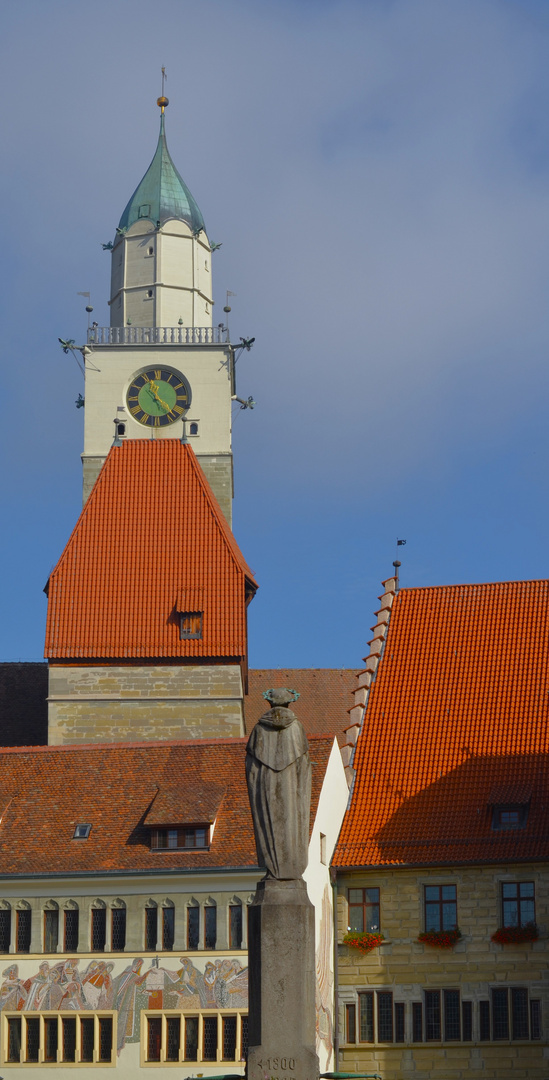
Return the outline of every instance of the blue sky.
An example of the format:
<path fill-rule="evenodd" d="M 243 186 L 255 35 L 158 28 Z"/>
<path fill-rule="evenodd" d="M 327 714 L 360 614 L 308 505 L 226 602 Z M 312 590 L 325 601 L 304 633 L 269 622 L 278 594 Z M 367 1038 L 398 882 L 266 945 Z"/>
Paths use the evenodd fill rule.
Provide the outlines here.
<path fill-rule="evenodd" d="M 349 0 L 287 3 L 251 0 L 165 0 L 158 10 L 141 0 L 95 0 L 91 6 L 64 0 L 22 0 L 3 14 L 4 34 L 1 195 L 5 220 L 2 249 L 2 473 L 4 504 L 1 658 L 34 659 L 42 656 L 46 599 L 41 590 L 80 512 L 82 417 L 73 404 L 83 385 L 75 364 L 58 347 L 57 336 L 81 339 L 86 326 L 80 290 L 90 290 L 98 323 L 108 324 L 109 256 L 101 251 L 156 147 L 160 66 L 168 70 L 167 134 L 172 157 L 202 209 L 210 238 L 224 245 L 213 257 L 217 310 L 233 290 L 232 335 L 256 335 L 256 346 L 238 362 L 239 394 L 256 398 L 256 410 L 235 415 L 235 534 L 262 587 L 249 610 L 251 666 L 361 666 L 381 580 L 391 574 L 397 535 L 408 541 L 400 551 L 402 585 L 418 586 L 547 576 L 548 481 L 549 77 L 549 6 L 526 0 Z"/>

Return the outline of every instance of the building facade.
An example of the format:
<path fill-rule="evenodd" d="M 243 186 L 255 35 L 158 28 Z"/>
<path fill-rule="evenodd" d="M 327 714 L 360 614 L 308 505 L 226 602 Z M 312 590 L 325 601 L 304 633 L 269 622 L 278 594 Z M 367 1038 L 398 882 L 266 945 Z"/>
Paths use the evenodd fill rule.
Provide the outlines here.
<path fill-rule="evenodd" d="M 399 590 L 393 578 L 386 585 L 365 671 L 360 675 L 345 758 L 354 790 L 334 857 L 338 878 L 339 1002 L 340 1068 L 380 1072 L 384 1078 L 478 1078 L 545 1077 L 549 1034 L 547 861 L 549 853 L 548 668 L 549 582 L 541 581 Z"/>

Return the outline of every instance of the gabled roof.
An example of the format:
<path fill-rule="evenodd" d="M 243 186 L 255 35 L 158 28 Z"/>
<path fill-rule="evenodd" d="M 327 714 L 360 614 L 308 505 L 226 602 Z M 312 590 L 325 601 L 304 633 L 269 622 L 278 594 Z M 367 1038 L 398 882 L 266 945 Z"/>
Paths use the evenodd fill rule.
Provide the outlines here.
<path fill-rule="evenodd" d="M 257 587 L 190 446 L 174 439 L 135 439 L 112 448 L 63 553 L 49 580 L 45 655 L 50 659 L 109 658 L 246 657 L 246 603 Z M 180 639 L 179 610 L 196 611 L 198 600 L 203 614 L 202 639 Z"/>
<path fill-rule="evenodd" d="M 245 778 L 246 739 L 218 739 L 9 749 L 0 752 L 0 877 L 15 874 L 61 874 L 235 868 L 256 867 L 257 860 Z M 216 812 L 216 824 L 209 851 L 151 851 L 148 811 L 164 793 L 171 793 L 190 780 L 197 802 L 187 793 L 184 812 L 197 825 L 204 808 L 201 800 L 211 787 L 225 791 Z M 311 757 L 314 762 L 311 817 L 311 827 L 334 740 L 314 737 L 311 741 Z M 72 839 L 76 823 L 92 824 L 91 832 L 87 840 Z"/>
<path fill-rule="evenodd" d="M 383 656 L 368 700 L 353 762 L 356 773 L 350 809 L 345 817 L 334 861 L 339 867 L 396 864 L 448 864 L 549 858 L 549 581 L 527 581 L 400 590 L 393 604 Z M 492 829 L 492 810 L 495 794 L 509 796 L 514 790 L 517 801 L 530 800 L 526 828 L 501 832 Z"/>
<path fill-rule="evenodd" d="M 296 710 L 307 734 L 336 735 L 341 746 L 345 741 L 344 731 L 349 723 L 349 710 L 352 705 L 352 694 L 356 686 L 357 669 L 250 669 L 248 694 L 245 699 L 245 714 L 246 730 L 249 732 L 262 715 L 267 711 L 268 705 L 263 698 L 262 692 L 272 687 L 285 687 L 299 691 L 300 697 Z"/>
<path fill-rule="evenodd" d="M 125 231 L 139 219 L 143 218 L 162 223 L 168 219 L 173 218 L 185 221 L 195 234 L 205 228 L 201 212 L 196 202 L 176 168 L 169 153 L 166 140 L 164 114 L 161 114 L 159 139 L 154 157 L 148 169 L 128 203 L 121 217 L 118 228 Z"/>

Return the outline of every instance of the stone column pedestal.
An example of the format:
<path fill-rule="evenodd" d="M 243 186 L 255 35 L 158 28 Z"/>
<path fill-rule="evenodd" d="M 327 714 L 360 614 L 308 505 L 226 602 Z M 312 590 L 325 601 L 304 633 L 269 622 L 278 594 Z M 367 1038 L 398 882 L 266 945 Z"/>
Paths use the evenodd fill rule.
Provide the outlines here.
<path fill-rule="evenodd" d="M 249 1049 L 247 1063 L 247 1080 L 318 1080 L 319 1066 L 316 1050 L 315 1017 L 315 932 L 314 909 L 309 899 L 304 879 L 282 880 L 267 878 L 259 884 L 255 898 L 249 909 Z"/>

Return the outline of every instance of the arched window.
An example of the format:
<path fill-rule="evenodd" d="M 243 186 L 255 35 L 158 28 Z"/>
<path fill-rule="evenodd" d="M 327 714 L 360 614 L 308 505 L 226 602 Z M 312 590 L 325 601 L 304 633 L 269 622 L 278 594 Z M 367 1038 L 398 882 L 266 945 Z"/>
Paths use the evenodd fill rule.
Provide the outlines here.
<path fill-rule="evenodd" d="M 16 951 L 23 953 L 30 952 L 31 940 L 31 918 L 32 914 L 30 905 L 26 900 L 21 900 L 16 906 Z"/>
<path fill-rule="evenodd" d="M 204 928 L 205 938 L 205 949 L 215 949 L 217 941 L 217 906 L 215 901 L 210 896 L 205 904 L 204 915 L 205 913 L 205 924 Z"/>
<path fill-rule="evenodd" d="M 162 949 L 165 951 L 172 951 L 174 946 L 175 930 L 175 907 L 173 901 L 167 898 L 162 901 Z"/>
<path fill-rule="evenodd" d="M 111 951 L 124 951 L 126 942 L 126 904 L 122 899 L 118 898 L 111 903 Z"/>
<path fill-rule="evenodd" d="M 190 422 L 190 435 L 197 435 L 198 433 L 198 423 L 194 422 Z"/>
<path fill-rule="evenodd" d="M 157 949 L 158 928 L 158 905 L 153 899 L 149 899 L 146 903 L 145 908 L 145 949 L 148 951 L 153 951 Z"/>
<path fill-rule="evenodd" d="M 187 950 L 197 950 L 199 945 L 200 931 L 200 906 L 197 900 L 193 898 L 189 903 L 187 909 Z"/>
<path fill-rule="evenodd" d="M 0 952 L 9 954 L 11 942 L 11 919 L 12 915 L 11 906 L 6 900 L 0 900 Z"/>
<path fill-rule="evenodd" d="M 78 950 L 79 938 L 79 910 L 78 905 L 75 901 L 71 899 L 64 906 L 64 947 L 65 951 L 74 952 Z"/>
<path fill-rule="evenodd" d="M 91 951 L 104 951 L 106 943 L 106 905 L 104 901 L 100 899 L 96 899 L 91 906 Z"/>
<path fill-rule="evenodd" d="M 48 900 L 44 906 L 44 953 L 54 953 L 57 951 L 59 938 L 59 905 L 53 900 Z"/>

